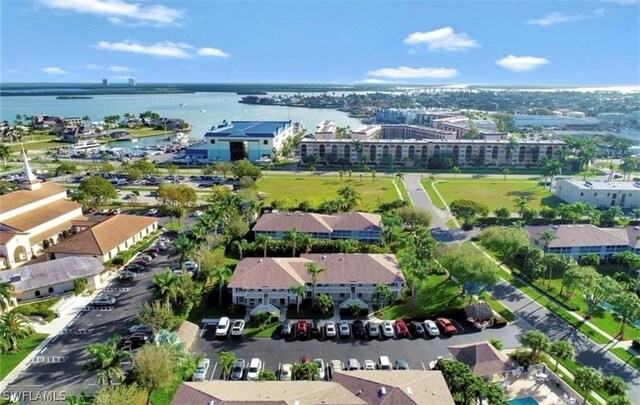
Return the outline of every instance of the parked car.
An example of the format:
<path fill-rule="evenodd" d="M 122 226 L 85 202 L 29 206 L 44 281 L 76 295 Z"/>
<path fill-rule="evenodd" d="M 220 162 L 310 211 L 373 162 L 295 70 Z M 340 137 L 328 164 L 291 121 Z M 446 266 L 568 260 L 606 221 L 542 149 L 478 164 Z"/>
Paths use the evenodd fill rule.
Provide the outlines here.
<path fill-rule="evenodd" d="M 184 263 L 184 267 L 187 271 L 191 271 L 193 272 L 197 271 L 198 267 L 198 264 L 195 262 L 191 261 L 187 261 Z"/>
<path fill-rule="evenodd" d="M 425 328 L 428 334 L 433 337 L 435 336 L 439 336 L 440 332 L 435 322 L 431 320 L 425 320 L 424 323 Z"/>
<path fill-rule="evenodd" d="M 409 337 L 410 333 L 407 326 L 404 321 L 400 320 L 396 320 L 395 323 L 396 333 L 398 337 Z"/>
<path fill-rule="evenodd" d="M 351 329 L 350 325 L 348 321 L 340 321 L 339 324 L 339 333 L 341 337 L 350 337 L 351 335 Z"/>
<path fill-rule="evenodd" d="M 383 321 L 382 326 L 382 335 L 387 338 L 391 338 L 395 337 L 395 332 L 392 323 L 389 321 Z"/>
<path fill-rule="evenodd" d="M 125 270 L 120 273 L 118 277 L 119 280 L 130 281 L 134 279 L 137 275 L 138 274 L 131 271 L 127 271 Z"/>
<path fill-rule="evenodd" d="M 122 338 L 119 345 L 121 349 L 131 351 L 143 346 L 147 343 L 149 339 L 149 335 L 146 333 L 140 332 L 136 332 Z"/>
<path fill-rule="evenodd" d="M 132 272 L 136 273 L 140 273 L 145 271 L 145 267 L 139 264 L 132 263 L 124 267 L 123 270 Z"/>
<path fill-rule="evenodd" d="M 194 381 L 204 381 L 210 365 L 210 361 L 208 358 L 204 358 L 198 363 L 194 374 L 193 377 Z"/>
<path fill-rule="evenodd" d="M 363 363 L 363 370 L 376 370 L 376 365 L 374 361 L 370 360 L 365 360 Z"/>
<path fill-rule="evenodd" d="M 325 371 L 325 365 L 323 360 L 321 359 L 314 359 L 314 364 L 315 362 L 318 367 L 318 372 L 314 377 L 314 379 L 321 380 L 325 380 L 326 376 Z"/>
<path fill-rule="evenodd" d="M 280 332 L 281 336 L 286 337 L 291 335 L 293 331 L 293 322 L 289 320 L 287 320 L 281 324 Z"/>
<path fill-rule="evenodd" d="M 310 325 L 310 333 L 312 337 L 318 337 L 316 338 L 322 337 L 322 325 L 320 321 L 318 320 L 313 320 Z"/>
<path fill-rule="evenodd" d="M 211 364 L 211 360 L 204 358 L 198 362 L 198 364 L 196 367 L 196 371 L 193 375 L 193 381 L 204 381 L 207 377 L 207 371 L 209 371 L 209 365 Z"/>
<path fill-rule="evenodd" d="M 130 334 L 137 333 L 145 333 L 149 334 L 153 332 L 152 331 L 148 326 L 140 324 L 138 324 L 129 328 L 129 330 L 128 330 Z"/>
<path fill-rule="evenodd" d="M 245 326 L 245 321 L 243 320 L 235 320 L 233 323 L 231 330 L 231 335 L 235 337 L 241 337 Z"/>
<path fill-rule="evenodd" d="M 337 331 L 335 322 L 331 321 L 329 321 L 325 323 L 325 336 L 328 338 L 333 338 L 337 336 Z"/>
<path fill-rule="evenodd" d="M 378 369 L 383 370 L 391 370 L 391 364 L 389 359 L 388 356 L 380 356 L 378 359 Z"/>
<path fill-rule="evenodd" d="M 165 251 L 169 248 L 167 244 L 162 242 L 160 242 L 156 245 L 160 251 Z"/>
<path fill-rule="evenodd" d="M 137 260 L 143 260 L 149 262 L 151 262 L 153 259 L 154 258 L 147 254 L 142 254 L 137 257 Z"/>
<path fill-rule="evenodd" d="M 304 338 L 308 337 L 309 330 L 307 321 L 303 320 L 298 320 L 296 326 L 297 336 L 300 338 Z"/>
<path fill-rule="evenodd" d="M 425 330 L 422 324 L 421 323 L 416 321 L 412 321 L 409 326 L 411 332 L 413 333 L 414 337 L 424 337 L 425 335 Z"/>
<path fill-rule="evenodd" d="M 374 322 L 368 322 L 366 327 L 368 336 L 371 338 L 376 338 L 380 336 L 380 330 L 378 324 Z"/>
<path fill-rule="evenodd" d="M 288 363 L 285 363 L 281 365 L 280 372 L 280 376 L 279 376 L 281 381 L 291 381 L 292 379 L 292 365 Z"/>
<path fill-rule="evenodd" d="M 362 338 L 366 337 L 366 334 L 364 322 L 361 320 L 355 320 L 352 325 L 353 333 L 354 337 L 358 338 Z"/>
<path fill-rule="evenodd" d="M 354 358 L 350 358 L 347 363 L 347 370 L 359 370 L 361 366 L 359 361 L 358 360 Z"/>
<path fill-rule="evenodd" d="M 147 253 L 152 253 L 159 254 L 159 248 L 154 246 L 151 246 L 151 247 L 147 249 Z"/>
<path fill-rule="evenodd" d="M 150 261 L 141 259 L 138 259 L 134 261 L 133 264 L 137 264 L 136 265 L 145 267 L 149 265 Z"/>
<path fill-rule="evenodd" d="M 249 366 L 247 372 L 247 379 L 250 380 L 257 380 L 257 379 L 262 368 L 262 363 L 260 359 L 258 358 L 252 358 L 250 361 Z"/>
<path fill-rule="evenodd" d="M 447 335 L 453 335 L 457 333 L 457 329 L 456 328 L 450 320 L 446 318 L 436 318 L 436 323 L 441 330 Z"/>
<path fill-rule="evenodd" d="M 155 251 L 148 250 L 144 252 L 145 256 L 148 256 L 152 258 L 153 259 L 157 257 L 158 253 L 159 252 Z"/>
<path fill-rule="evenodd" d="M 409 370 L 409 368 L 408 363 L 404 360 L 399 359 L 395 361 L 395 363 L 394 368 L 398 370 Z"/>
<path fill-rule="evenodd" d="M 157 215 L 158 211 L 156 208 L 151 208 L 153 209 L 149 209 L 149 211 L 147 213 L 148 216 L 153 216 Z"/>
<path fill-rule="evenodd" d="M 228 335 L 230 327 L 230 319 L 227 317 L 223 317 L 221 318 L 220 318 L 219 322 L 216 328 L 215 335 L 217 337 L 225 337 Z"/>
<path fill-rule="evenodd" d="M 332 372 L 335 371 L 342 371 L 343 367 L 342 366 L 342 362 L 339 360 L 331 360 L 329 364 Z"/>
<path fill-rule="evenodd" d="M 243 379 L 246 363 L 244 359 L 237 359 L 235 362 L 234 367 L 233 367 L 230 375 L 230 379 L 235 381 Z"/>
<path fill-rule="evenodd" d="M 93 300 L 92 303 L 95 306 L 112 306 L 116 303 L 117 299 L 113 296 L 109 295 L 104 295 Z"/>

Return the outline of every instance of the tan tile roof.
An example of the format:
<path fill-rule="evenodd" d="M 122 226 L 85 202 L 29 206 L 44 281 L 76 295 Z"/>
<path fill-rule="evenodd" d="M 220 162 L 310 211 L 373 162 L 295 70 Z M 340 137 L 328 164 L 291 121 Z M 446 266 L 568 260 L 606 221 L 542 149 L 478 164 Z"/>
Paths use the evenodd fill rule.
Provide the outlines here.
<path fill-rule="evenodd" d="M 469 366 L 474 374 L 478 376 L 486 376 L 511 371 L 519 366 L 511 361 L 508 356 L 498 350 L 488 342 L 479 342 L 467 344 L 447 347 L 455 359 L 464 363 Z"/>
<path fill-rule="evenodd" d="M 333 215 L 332 220 L 328 220 L 333 230 L 381 230 L 382 215 L 377 214 L 357 212 L 350 212 Z"/>
<path fill-rule="evenodd" d="M 5 244 L 11 240 L 17 233 L 14 231 L 0 231 L 0 244 Z"/>
<path fill-rule="evenodd" d="M 2 224 L 19 231 L 27 231 L 36 227 L 37 226 L 57 218 L 72 211 L 81 209 L 81 205 L 75 202 L 67 200 L 60 200 L 29 211 L 23 214 L 17 215 L 2 221 Z"/>
<path fill-rule="evenodd" d="M 365 400 L 367 404 L 404 405 L 418 404 L 439 405 L 453 405 L 454 401 L 440 371 L 407 370 L 381 371 L 370 371 L 360 370 L 358 371 L 338 371 L 333 373 L 334 381 L 343 386 L 353 393 L 359 393 L 358 398 Z M 382 394 L 380 389 L 384 387 L 386 392 Z"/>
<path fill-rule="evenodd" d="M 332 230 L 324 219 L 322 215 L 317 214 L 297 212 L 291 213 L 286 213 L 266 213 L 261 216 L 253 228 L 253 231 L 276 231 L 284 232 L 289 231 L 295 228 L 298 232 L 310 233 L 314 232 L 321 233 L 330 233 Z"/>
<path fill-rule="evenodd" d="M 538 242 L 538 247 L 543 248 L 546 242 L 539 240 L 540 233 L 547 229 L 553 230 L 557 238 L 549 242 L 548 247 L 559 247 L 602 246 L 629 245 L 629 237 L 625 228 L 599 228 L 593 225 L 587 224 L 582 225 L 568 225 L 546 226 L 532 226 L 527 228 L 533 240 Z M 633 246 L 636 243 L 634 239 Z"/>
<path fill-rule="evenodd" d="M 4 212 L 10 211 L 25 205 L 27 205 L 51 196 L 65 191 L 65 188 L 50 182 L 44 182 L 38 190 L 20 190 L 4 195 L 0 196 L 0 208 Z"/>
<path fill-rule="evenodd" d="M 302 285 L 312 281 L 305 264 L 314 260 L 324 271 L 318 275 L 317 282 L 324 284 L 342 284 L 355 283 L 372 284 L 381 283 L 404 282 L 404 277 L 394 254 L 341 254 L 304 254 L 299 258 L 245 258 L 238 263 L 229 283 L 229 288 L 288 288 L 294 285 Z"/>
<path fill-rule="evenodd" d="M 29 238 L 30 244 L 33 245 L 42 241 L 45 239 L 51 238 L 59 234 L 65 230 L 70 230 L 73 226 L 73 220 L 69 221 L 66 221 L 62 223 L 55 227 L 50 228 L 38 234 L 32 235 Z"/>
<path fill-rule="evenodd" d="M 292 405 L 321 404 L 363 405 L 367 403 L 342 386 L 334 382 L 312 381 L 225 381 L 213 380 L 215 381 L 191 382 L 185 382 L 180 385 L 177 392 L 172 401 L 173 405 L 201 405 L 214 401 L 216 405 L 221 404 L 273 404 Z"/>
<path fill-rule="evenodd" d="M 48 249 L 46 252 L 83 254 L 94 255 L 103 255 L 112 250 L 136 234 L 150 225 L 157 222 L 157 218 L 142 216 L 120 215 L 114 215 L 95 225 L 76 234 L 70 238 Z"/>

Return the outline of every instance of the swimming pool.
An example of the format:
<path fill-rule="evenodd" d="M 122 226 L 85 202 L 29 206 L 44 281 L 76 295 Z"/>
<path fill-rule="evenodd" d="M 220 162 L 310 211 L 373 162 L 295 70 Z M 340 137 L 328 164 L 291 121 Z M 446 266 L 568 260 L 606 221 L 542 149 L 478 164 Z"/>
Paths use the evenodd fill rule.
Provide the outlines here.
<path fill-rule="evenodd" d="M 532 397 L 521 397 L 523 398 L 518 398 L 510 400 L 507 401 L 508 404 L 513 405 L 538 405 L 539 403 Z"/>

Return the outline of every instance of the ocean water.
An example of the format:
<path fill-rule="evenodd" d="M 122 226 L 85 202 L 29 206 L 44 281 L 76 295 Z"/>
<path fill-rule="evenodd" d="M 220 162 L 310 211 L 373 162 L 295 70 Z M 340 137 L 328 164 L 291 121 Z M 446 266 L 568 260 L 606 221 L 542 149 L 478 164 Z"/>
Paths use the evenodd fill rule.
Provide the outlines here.
<path fill-rule="evenodd" d="M 187 94 L 112 95 L 95 96 L 91 99 L 81 99 L 59 100 L 52 96 L 22 96 L 0 97 L 0 119 L 12 122 L 17 114 L 37 115 L 90 116 L 93 121 L 101 121 L 104 116 L 116 114 L 122 115 L 128 112 L 136 115 L 147 110 L 152 110 L 164 117 L 181 118 L 192 124 L 191 136 L 200 137 L 213 126 L 224 120 L 289 120 L 302 123 L 312 131 L 321 120 L 335 120 L 339 126 L 349 125 L 353 128 L 360 126 L 359 119 L 349 118 L 347 113 L 331 109 L 311 109 L 307 108 L 242 104 L 238 102 L 242 97 L 232 93 L 192 93 Z"/>

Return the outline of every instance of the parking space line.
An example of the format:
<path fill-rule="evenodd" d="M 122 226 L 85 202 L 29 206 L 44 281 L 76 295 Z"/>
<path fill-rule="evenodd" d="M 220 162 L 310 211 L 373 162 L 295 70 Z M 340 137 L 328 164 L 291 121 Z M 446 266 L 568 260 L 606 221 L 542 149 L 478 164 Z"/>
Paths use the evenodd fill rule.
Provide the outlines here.
<path fill-rule="evenodd" d="M 214 379 L 216 369 L 217 369 L 218 364 L 217 361 L 214 365 L 210 378 L 210 381 L 213 381 Z M 206 379 L 206 376 L 205 377 Z"/>
<path fill-rule="evenodd" d="M 421 365 L 424 371 L 427 371 L 426 366 L 425 368 L 424 362 L 421 362 Z"/>
<path fill-rule="evenodd" d="M 277 375 L 277 379 L 280 380 L 281 378 L 281 372 L 280 374 L 281 368 L 281 362 L 278 363 Z"/>

